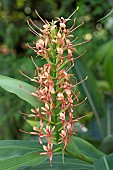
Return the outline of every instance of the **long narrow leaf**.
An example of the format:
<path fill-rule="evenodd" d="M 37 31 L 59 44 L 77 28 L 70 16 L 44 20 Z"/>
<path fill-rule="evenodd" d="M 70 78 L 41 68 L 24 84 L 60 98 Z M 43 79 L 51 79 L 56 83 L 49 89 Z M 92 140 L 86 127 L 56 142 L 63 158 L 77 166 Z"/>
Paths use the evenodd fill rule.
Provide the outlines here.
<path fill-rule="evenodd" d="M 94 170 L 94 166 L 89 163 L 74 158 L 70 156 L 65 156 L 65 163 L 63 164 L 62 160 L 62 156 L 60 155 L 54 155 L 52 163 L 52 168 L 50 168 L 50 164 L 49 159 L 46 158 L 48 157 L 37 155 L 38 154 L 31 152 L 33 153 L 26 154 L 22 156 L 17 157 L 8 159 L 5 160 L 0 162 L 0 170 L 31 170 L 39 170 L 37 169 L 46 170 L 62 170 L 76 170 L 80 169 L 85 170 Z"/>
<path fill-rule="evenodd" d="M 105 154 L 104 153 L 100 151 L 91 144 L 85 140 L 79 137 L 72 136 L 72 141 L 71 139 L 70 144 L 72 144 L 73 141 L 73 145 L 69 145 L 71 146 L 69 147 L 75 148 L 75 146 L 77 146 L 81 152 L 91 157 L 98 159 L 104 156 Z"/>
<path fill-rule="evenodd" d="M 47 157 L 43 156 L 45 157 L 40 156 L 39 152 L 43 152 L 42 146 L 36 141 L 24 141 L 16 140 L 18 141 L 12 140 L 2 140 L 4 141 L 0 141 L 0 170 L 24 170 L 28 170 L 33 169 L 31 170 L 40 169 L 44 170 L 46 168 L 47 170 L 51 169 L 50 168 L 49 158 L 48 160 Z M 65 155 L 64 160 L 65 163 L 63 165 L 62 157 L 61 155 L 55 154 L 53 157 L 53 166 L 52 170 L 62 169 L 63 170 L 71 170 L 69 169 L 76 170 L 80 169 L 87 170 L 94 170 L 94 166 L 91 164 L 85 161 L 80 160 L 70 156 Z M 105 155 L 104 154 L 98 150 L 92 145 L 84 140 L 78 137 L 73 136 L 70 142 L 70 146 L 66 149 L 70 150 L 69 149 L 73 151 L 71 152 L 78 154 L 78 155 L 81 153 L 93 158 L 96 160 L 96 159 L 101 158 Z"/>
<path fill-rule="evenodd" d="M 93 164 L 96 160 L 104 156 L 105 154 L 103 153 L 97 149 L 91 144 L 84 140 L 78 137 L 72 136 L 70 141 L 67 147 L 66 148 L 66 152 L 74 157 L 78 159 L 85 160 L 83 161 L 89 162 Z"/>
<path fill-rule="evenodd" d="M 93 112 L 94 113 L 97 120 L 97 122 L 101 132 L 101 135 L 103 135 L 103 131 L 102 128 L 103 130 L 100 119 L 102 116 L 103 118 L 104 112 L 103 105 L 104 107 L 103 101 L 102 94 L 101 96 L 99 89 L 98 91 L 98 86 L 96 84 L 94 77 L 91 72 L 85 65 L 86 64 L 83 64 L 82 60 L 78 59 L 80 60 L 76 60 L 75 65 L 76 66 L 72 68 L 73 75 L 74 73 L 79 81 L 83 80 L 87 75 L 88 77 L 89 78 L 85 81 L 80 84 L 82 85 L 79 85 L 79 88 L 83 96 L 86 97 L 87 95 L 88 99 L 87 102 L 91 108 Z"/>
<path fill-rule="evenodd" d="M 34 92 L 35 88 L 35 87 L 29 84 L 19 80 L 5 76 L 0 75 L 0 86 L 7 91 L 15 94 L 22 99 L 29 103 L 33 106 L 35 107 L 39 107 L 43 104 L 41 102 L 36 99 L 37 98 L 33 96 L 29 93 L 32 92 Z M 21 87 L 23 88 L 20 88 Z"/>
<path fill-rule="evenodd" d="M 36 154 L 36 152 L 32 152 L 27 154 L 26 154 L 22 156 L 13 157 L 8 159 L 6 159 L 0 162 L 0 170 L 15 170 L 21 166 L 34 166 L 41 163 L 42 162 L 46 159 L 48 158 L 45 156 L 41 156 L 40 154 Z"/>
<path fill-rule="evenodd" d="M 41 152 L 43 151 L 42 146 L 37 140 L 35 141 L 18 140 L 1 140 L 0 143 L 0 160 L 7 159 L 5 158 L 13 157 L 25 154 L 29 152 L 35 151 L 36 152 Z"/>
<path fill-rule="evenodd" d="M 100 159 L 96 161 L 94 165 L 95 165 L 96 170 L 102 170 L 100 169 L 105 170 L 112 170 L 113 168 L 113 152 L 112 154 L 105 156 Z"/>
<path fill-rule="evenodd" d="M 62 157 L 59 155 L 55 155 L 57 156 L 54 156 L 52 164 L 53 164 L 52 167 L 53 168 L 50 168 L 50 164 L 48 160 L 44 161 L 43 163 L 38 165 L 39 166 L 32 167 L 34 166 L 30 167 L 25 167 L 21 168 L 23 167 L 16 169 L 19 170 L 39 170 L 37 169 L 46 170 L 44 169 L 48 170 L 52 169 L 50 170 L 94 170 L 94 166 L 86 162 L 73 158 L 69 156 L 65 156 L 64 161 L 65 161 L 63 165 L 62 161 Z"/>

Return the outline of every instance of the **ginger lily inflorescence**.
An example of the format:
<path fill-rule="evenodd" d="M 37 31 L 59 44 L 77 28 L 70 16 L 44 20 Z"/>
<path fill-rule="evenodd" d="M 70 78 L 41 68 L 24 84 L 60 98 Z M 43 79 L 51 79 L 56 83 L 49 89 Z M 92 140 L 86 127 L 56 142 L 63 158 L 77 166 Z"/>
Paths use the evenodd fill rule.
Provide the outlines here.
<path fill-rule="evenodd" d="M 74 104 L 78 101 L 78 95 L 76 92 L 76 88 L 80 82 L 78 83 L 74 75 L 67 72 L 74 66 L 74 62 L 77 58 L 81 57 L 81 55 L 75 58 L 73 57 L 73 53 L 77 51 L 75 47 L 86 42 L 84 42 L 77 44 L 73 44 L 76 42 L 77 38 L 74 39 L 73 35 L 71 33 L 77 29 L 82 23 L 79 26 L 75 27 L 75 23 L 76 19 L 74 19 L 74 23 L 71 28 L 67 29 L 67 21 L 69 21 L 71 17 L 76 11 L 74 11 L 66 20 L 62 17 L 54 21 L 50 22 L 41 18 L 37 11 L 35 12 L 43 22 L 43 28 L 39 28 L 31 19 L 27 21 L 29 26 L 29 30 L 33 33 L 39 38 L 33 47 L 28 44 L 25 45 L 30 48 L 39 56 L 40 56 L 48 62 L 41 67 L 37 66 L 33 58 L 32 57 L 32 61 L 36 67 L 34 77 L 32 79 L 27 76 L 21 71 L 20 72 L 31 80 L 38 84 L 34 92 L 30 93 L 43 103 L 43 107 L 31 109 L 32 114 L 27 115 L 30 117 L 34 117 L 35 120 L 37 120 L 39 125 L 35 127 L 33 127 L 33 131 L 28 133 L 39 136 L 39 141 L 43 146 L 44 152 L 40 153 L 42 155 L 48 155 L 50 160 L 50 164 L 52 165 L 52 161 L 53 153 L 58 150 L 64 151 L 65 150 L 72 135 L 76 133 L 76 130 L 73 124 L 78 121 L 83 117 L 76 119 L 73 114 L 73 107 L 79 105 L 80 103 Z M 73 77 L 77 82 L 73 85 L 71 81 Z M 46 146 L 43 142 L 43 138 L 46 138 L 47 143 Z M 57 144 L 57 149 L 54 150 L 52 146 Z M 81 102 L 82 104 L 86 99 Z M 38 29 L 38 32 L 35 30 Z M 72 41 L 69 39 L 73 39 Z"/>

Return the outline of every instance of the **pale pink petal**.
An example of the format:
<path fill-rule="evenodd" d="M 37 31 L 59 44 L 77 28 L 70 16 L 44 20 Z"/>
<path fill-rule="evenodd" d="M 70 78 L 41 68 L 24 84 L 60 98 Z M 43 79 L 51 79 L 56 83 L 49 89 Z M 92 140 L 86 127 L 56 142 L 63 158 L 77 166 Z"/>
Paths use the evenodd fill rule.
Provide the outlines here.
<path fill-rule="evenodd" d="M 46 151 L 48 151 L 48 147 L 44 145 L 43 144 L 43 149 Z M 44 153 L 43 152 L 43 154 L 44 154 Z"/>

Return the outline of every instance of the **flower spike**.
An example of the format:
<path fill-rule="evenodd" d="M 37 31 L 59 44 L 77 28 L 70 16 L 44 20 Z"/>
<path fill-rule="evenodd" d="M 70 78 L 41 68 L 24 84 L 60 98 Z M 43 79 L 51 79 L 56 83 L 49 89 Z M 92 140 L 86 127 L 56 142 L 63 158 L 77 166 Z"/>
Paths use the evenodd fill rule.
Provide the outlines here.
<path fill-rule="evenodd" d="M 39 141 L 43 148 L 44 152 L 39 153 L 42 155 L 48 155 L 50 162 L 50 166 L 52 166 L 52 160 L 54 152 L 60 149 L 62 153 L 64 153 L 72 135 L 76 134 L 77 131 L 74 127 L 74 123 L 79 121 L 87 115 L 77 118 L 74 115 L 74 107 L 82 104 L 86 101 L 87 97 L 82 101 L 79 102 L 79 93 L 76 89 L 79 84 L 84 82 L 87 78 L 86 76 L 82 81 L 78 82 L 76 77 L 72 74 L 69 73 L 69 71 L 74 65 L 75 60 L 83 56 L 86 52 L 86 50 L 80 55 L 74 58 L 72 53 L 76 52 L 77 54 L 77 50 L 75 47 L 83 44 L 89 41 L 87 41 L 76 44 L 72 44 L 79 38 L 77 37 L 71 41 L 70 38 L 74 37 L 71 33 L 85 23 L 83 22 L 79 25 L 75 27 L 75 23 L 76 19 L 74 19 L 74 23 L 69 30 L 67 27 L 67 21 L 72 19 L 71 18 L 75 13 L 79 9 L 78 8 L 66 19 L 62 17 L 57 19 L 56 21 L 49 22 L 45 20 L 38 14 L 37 10 L 35 11 L 38 16 L 44 24 L 42 28 L 39 28 L 31 19 L 27 21 L 30 31 L 38 37 L 38 40 L 35 42 L 33 42 L 33 47 L 28 44 L 25 45 L 36 53 L 36 57 L 39 56 L 47 62 L 41 67 L 37 66 L 32 56 L 31 59 L 35 67 L 33 79 L 26 75 L 20 70 L 21 74 L 30 80 L 36 83 L 35 91 L 31 92 L 26 90 L 20 85 L 22 89 L 29 93 L 39 101 L 43 104 L 38 108 L 32 108 L 31 110 L 32 114 L 28 114 L 28 118 L 31 118 L 37 121 L 37 126 L 35 125 L 32 132 L 28 132 L 21 130 L 19 131 L 26 133 L 34 135 L 39 137 Z M 25 112 L 19 112 L 26 117 L 27 115 Z M 57 148 L 54 151 L 54 143 L 56 143 Z M 71 83 L 73 78 L 75 79 L 75 84 Z M 48 142 L 44 145 L 43 138 Z M 33 28 L 35 27 L 41 33 L 39 33 Z"/>

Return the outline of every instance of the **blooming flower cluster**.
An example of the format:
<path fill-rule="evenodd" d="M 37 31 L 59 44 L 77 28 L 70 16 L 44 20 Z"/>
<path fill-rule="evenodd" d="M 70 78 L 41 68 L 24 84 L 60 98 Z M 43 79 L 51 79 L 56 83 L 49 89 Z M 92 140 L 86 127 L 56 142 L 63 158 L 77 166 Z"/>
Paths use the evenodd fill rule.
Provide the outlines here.
<path fill-rule="evenodd" d="M 76 130 L 73 123 L 79 121 L 80 118 L 76 119 L 74 118 L 73 111 L 74 106 L 81 104 L 79 103 L 75 104 L 78 100 L 78 95 L 76 92 L 76 88 L 80 82 L 78 84 L 77 79 L 75 85 L 72 84 L 71 79 L 72 78 L 76 79 L 73 74 L 69 74 L 70 68 L 74 66 L 74 60 L 82 56 L 79 56 L 73 59 L 73 51 L 77 51 L 75 47 L 86 42 L 84 42 L 77 44 L 73 44 L 77 39 L 76 37 L 75 40 L 71 33 L 84 23 L 82 23 L 75 28 L 75 23 L 76 19 L 74 19 L 74 25 L 69 29 L 67 29 L 67 21 L 69 21 L 71 17 L 76 11 L 74 11 L 66 20 L 62 17 L 54 21 L 50 22 L 43 20 L 40 16 L 36 10 L 37 14 L 44 24 L 43 28 L 39 28 L 31 19 L 28 21 L 29 29 L 32 32 L 39 38 L 33 47 L 28 44 L 25 45 L 30 48 L 39 56 L 40 56 L 48 62 L 42 66 L 44 67 L 38 67 L 32 57 L 32 60 L 36 67 L 35 72 L 34 78 L 30 80 L 35 82 L 40 85 L 36 87 L 35 91 L 30 93 L 43 103 L 43 107 L 39 108 L 31 109 L 32 114 L 29 114 L 29 117 L 33 117 L 39 122 L 39 126 L 33 128 L 34 131 L 29 134 L 39 135 L 39 141 L 43 146 L 44 152 L 40 155 L 48 155 L 50 160 L 50 164 L 52 165 L 52 159 L 54 150 L 53 145 L 55 142 L 60 150 L 65 150 L 67 146 L 71 136 L 76 133 Z M 42 138 L 46 138 L 47 142 L 47 145 L 44 144 Z M 73 38 L 73 41 L 69 40 Z M 85 100 L 80 103 L 83 103 L 86 99 Z M 35 30 L 38 29 L 38 32 Z M 21 72 L 22 74 L 28 77 Z"/>

